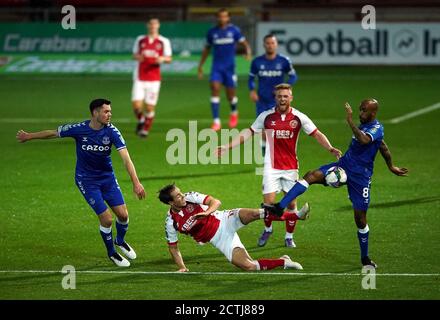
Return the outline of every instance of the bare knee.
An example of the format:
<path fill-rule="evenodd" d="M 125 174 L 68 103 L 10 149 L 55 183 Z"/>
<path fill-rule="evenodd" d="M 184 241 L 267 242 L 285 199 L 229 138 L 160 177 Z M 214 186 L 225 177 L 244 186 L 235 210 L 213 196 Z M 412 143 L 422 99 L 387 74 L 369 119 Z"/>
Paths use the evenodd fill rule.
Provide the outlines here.
<path fill-rule="evenodd" d="M 257 269 L 255 263 L 256 262 L 250 261 L 248 259 L 248 261 L 237 263 L 235 263 L 236 266 L 245 271 L 255 271 Z"/>
<path fill-rule="evenodd" d="M 113 220 L 113 219 L 111 215 L 107 215 L 105 216 L 99 217 L 100 223 L 100 225 L 106 228 L 110 228 L 112 226 Z"/>

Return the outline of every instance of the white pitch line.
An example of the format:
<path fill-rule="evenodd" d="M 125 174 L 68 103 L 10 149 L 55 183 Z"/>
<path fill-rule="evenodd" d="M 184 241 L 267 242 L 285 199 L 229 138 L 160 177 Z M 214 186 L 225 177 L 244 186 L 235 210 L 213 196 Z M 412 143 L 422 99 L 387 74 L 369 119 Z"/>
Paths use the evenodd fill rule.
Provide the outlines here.
<path fill-rule="evenodd" d="M 400 123 L 404 121 L 421 115 L 427 113 L 431 112 L 440 108 L 440 102 L 437 103 L 426 107 L 404 115 L 399 117 L 394 118 L 388 121 L 391 123 L 394 124 Z"/>
<path fill-rule="evenodd" d="M 182 273 L 178 272 L 156 271 L 119 271 L 103 270 L 99 271 L 87 270 L 79 270 L 75 273 L 82 274 L 121 274 L 144 275 L 209 275 L 207 276 L 216 275 L 239 275 L 250 276 L 255 275 L 289 276 L 341 276 L 345 277 L 356 276 L 365 276 L 365 274 L 359 273 L 314 273 L 300 272 L 296 273 L 288 272 L 284 273 L 280 272 L 211 272 L 188 272 Z M 376 273 L 375 276 L 400 277 L 440 277 L 440 273 Z M 0 270 L 0 273 L 6 274 L 7 273 L 34 273 L 51 274 L 49 273 L 58 274 L 66 274 L 59 270 Z"/>

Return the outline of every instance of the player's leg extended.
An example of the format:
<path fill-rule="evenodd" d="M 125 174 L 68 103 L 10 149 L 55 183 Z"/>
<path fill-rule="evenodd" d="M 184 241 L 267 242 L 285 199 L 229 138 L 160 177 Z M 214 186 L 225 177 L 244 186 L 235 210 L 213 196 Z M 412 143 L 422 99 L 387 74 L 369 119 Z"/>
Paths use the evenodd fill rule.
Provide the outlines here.
<path fill-rule="evenodd" d="M 125 204 L 120 205 L 111 207 L 116 216 L 116 223 L 117 235 L 115 240 L 115 244 L 122 252 L 126 257 L 132 260 L 137 258 L 137 256 L 134 250 L 125 240 L 125 236 L 128 230 L 129 221 L 127 208 Z"/>
<path fill-rule="evenodd" d="M 235 86 L 225 86 L 226 90 L 226 94 L 231 107 L 231 111 L 229 121 L 229 127 L 231 128 L 235 128 L 238 124 L 238 106 L 237 108 L 238 102 L 238 98 L 236 95 L 236 90 Z"/>
<path fill-rule="evenodd" d="M 211 125 L 211 129 L 217 131 L 221 129 L 221 123 L 219 114 L 220 102 L 220 96 L 221 82 L 217 80 L 215 81 L 211 81 L 210 83 L 211 95 L 210 101 L 213 120 L 213 124 Z"/>
<path fill-rule="evenodd" d="M 133 83 L 132 94 L 132 107 L 135 115 L 138 121 L 136 128 L 136 134 L 140 134 L 139 133 L 142 129 L 145 120 L 144 109 L 143 101 L 145 98 L 145 92 L 142 81 L 134 81 Z"/>
<path fill-rule="evenodd" d="M 277 259 L 263 259 L 253 260 L 249 255 L 245 248 L 236 247 L 233 250 L 231 263 L 240 268 L 246 271 L 269 270 L 279 267 L 283 267 L 285 269 L 291 268 L 301 270 L 302 266 L 298 263 L 291 260 L 289 256 L 285 255 Z"/>
<path fill-rule="evenodd" d="M 261 235 L 258 240 L 258 246 L 262 247 L 266 245 L 266 244 L 273 232 L 272 223 L 272 221 L 276 220 L 277 221 L 281 221 L 281 217 L 278 217 L 273 215 L 269 215 L 263 220 L 265 227 Z M 267 193 L 263 195 L 263 202 L 267 204 L 272 204 L 275 202 L 276 194 L 275 192 L 270 192 L 272 193 Z"/>
<path fill-rule="evenodd" d="M 155 114 L 155 107 L 157 104 L 158 99 L 160 90 L 160 81 L 149 81 L 147 83 L 145 100 L 146 108 L 145 121 L 141 132 L 141 136 L 144 137 L 148 136 L 152 126 L 154 120 Z"/>

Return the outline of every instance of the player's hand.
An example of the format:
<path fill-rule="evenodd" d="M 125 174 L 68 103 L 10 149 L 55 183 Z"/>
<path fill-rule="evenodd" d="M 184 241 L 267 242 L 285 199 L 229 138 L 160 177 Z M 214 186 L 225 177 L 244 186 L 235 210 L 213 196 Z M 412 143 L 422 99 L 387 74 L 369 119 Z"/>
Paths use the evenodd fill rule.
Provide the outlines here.
<path fill-rule="evenodd" d="M 18 142 L 23 143 L 29 140 L 30 140 L 29 133 L 26 132 L 22 130 L 19 130 L 16 135 L 16 140 L 17 138 Z"/>
<path fill-rule="evenodd" d="M 135 60 L 140 61 L 138 62 L 143 62 L 144 60 L 144 56 L 140 54 L 135 54 L 134 56 Z"/>
<path fill-rule="evenodd" d="M 256 91 L 255 90 L 251 90 L 253 91 L 250 91 L 250 97 L 251 101 L 255 102 L 254 103 L 258 101 L 259 101 L 259 97 Z"/>
<path fill-rule="evenodd" d="M 353 112 L 351 107 L 349 103 L 347 101 L 345 104 L 346 116 L 346 118 L 348 122 L 352 122 L 352 116 Z"/>
<path fill-rule="evenodd" d="M 146 193 L 142 184 L 140 183 L 136 183 L 138 184 L 134 184 L 133 189 L 134 192 L 140 201 L 146 197 Z"/>
<path fill-rule="evenodd" d="M 198 67 L 198 79 L 201 79 L 199 80 L 203 79 L 203 71 L 202 67 Z"/>
<path fill-rule="evenodd" d="M 227 149 L 225 146 L 219 146 L 215 151 L 215 155 L 219 158 L 220 158 L 226 153 Z"/>
<path fill-rule="evenodd" d="M 177 272 L 189 272 L 189 268 L 188 270 L 185 266 L 184 268 L 180 268 Z"/>
<path fill-rule="evenodd" d="M 156 62 L 157 64 L 161 64 L 165 62 L 165 57 L 161 56 L 159 56 L 158 58 L 157 56 Z"/>
<path fill-rule="evenodd" d="M 332 147 L 330 150 L 331 153 L 338 159 L 342 156 L 342 152 L 339 149 Z"/>
<path fill-rule="evenodd" d="M 409 171 L 407 168 L 401 168 L 394 166 L 393 166 L 389 168 L 391 172 L 395 174 L 395 175 L 402 176 L 407 176 L 407 175 Z"/>

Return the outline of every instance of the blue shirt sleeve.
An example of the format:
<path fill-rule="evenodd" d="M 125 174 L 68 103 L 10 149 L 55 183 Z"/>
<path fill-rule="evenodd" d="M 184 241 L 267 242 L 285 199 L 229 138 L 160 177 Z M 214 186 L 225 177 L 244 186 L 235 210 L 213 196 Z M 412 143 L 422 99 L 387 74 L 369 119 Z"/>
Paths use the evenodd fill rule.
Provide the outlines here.
<path fill-rule="evenodd" d="M 256 86 L 255 85 L 255 78 L 258 72 L 258 70 L 256 64 L 255 59 L 254 59 L 251 64 L 249 76 L 248 81 L 248 87 L 250 91 L 254 90 Z"/>
<path fill-rule="evenodd" d="M 238 27 L 234 27 L 234 41 L 236 42 L 240 42 L 245 40 L 245 38 L 242 34 L 239 28 Z"/>
<path fill-rule="evenodd" d="M 111 132 L 111 142 L 116 146 L 114 147 L 118 150 L 125 148 L 126 148 L 126 144 L 124 139 L 122 135 L 118 129 L 114 126 L 112 125 L 110 126 Z"/>
<path fill-rule="evenodd" d="M 284 71 L 288 76 L 287 84 L 288 82 L 291 86 L 292 85 L 296 82 L 298 78 L 295 70 L 290 59 L 286 57 L 284 63 Z"/>
<path fill-rule="evenodd" d="M 211 30 L 210 29 L 207 33 L 206 40 L 206 45 L 210 47 L 211 46 L 213 45 L 213 38 Z"/>
<path fill-rule="evenodd" d="M 365 132 L 365 133 L 371 137 L 372 141 L 372 142 L 378 140 L 382 140 L 384 136 L 384 133 L 383 126 L 379 124 L 377 124 L 368 128 Z"/>
<path fill-rule="evenodd" d="M 58 132 L 58 136 L 62 138 L 67 137 L 72 137 L 74 138 L 78 136 L 81 129 L 82 124 L 66 124 L 59 126 L 57 130 Z"/>

